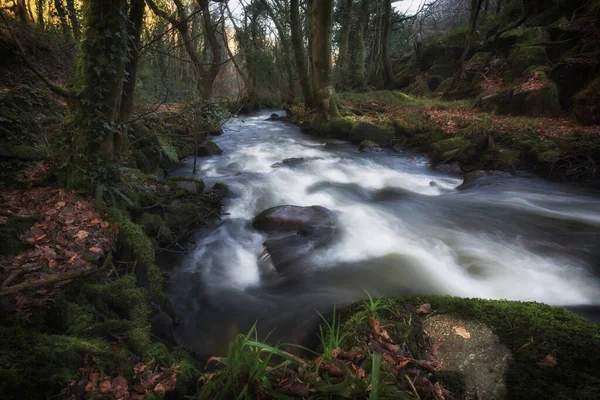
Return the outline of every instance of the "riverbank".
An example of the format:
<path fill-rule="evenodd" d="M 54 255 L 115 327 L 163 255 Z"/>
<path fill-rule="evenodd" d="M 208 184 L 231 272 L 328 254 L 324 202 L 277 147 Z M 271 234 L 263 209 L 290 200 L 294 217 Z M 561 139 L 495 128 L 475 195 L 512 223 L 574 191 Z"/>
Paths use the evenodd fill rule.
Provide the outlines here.
<path fill-rule="evenodd" d="M 366 150 L 387 147 L 399 151 L 410 149 L 429 154 L 433 167 L 451 171 L 466 173 L 481 170 L 498 170 L 508 172 L 523 170 L 533 171 L 543 176 L 555 179 L 578 180 L 594 180 L 600 178 L 600 125 L 584 126 L 572 116 L 550 117 L 533 117 L 490 114 L 477 108 L 477 101 L 447 101 L 437 98 L 421 98 L 411 96 L 399 91 L 377 91 L 362 93 L 339 93 L 342 117 L 329 121 L 318 121 L 301 106 L 290 107 L 291 119 L 305 131 L 314 135 L 348 140 Z"/>

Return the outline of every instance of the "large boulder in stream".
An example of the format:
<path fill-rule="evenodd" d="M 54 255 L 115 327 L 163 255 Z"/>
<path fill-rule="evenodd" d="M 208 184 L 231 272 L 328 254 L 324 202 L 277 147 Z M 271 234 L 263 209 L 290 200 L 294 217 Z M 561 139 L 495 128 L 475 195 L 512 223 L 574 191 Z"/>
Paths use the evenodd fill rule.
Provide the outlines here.
<path fill-rule="evenodd" d="M 207 156 L 216 155 L 220 155 L 222 154 L 222 150 L 215 142 L 211 140 L 208 140 L 202 144 L 197 148 L 196 155 L 200 157 Z"/>
<path fill-rule="evenodd" d="M 332 243 L 338 237 L 338 231 L 335 213 L 321 206 L 314 206 L 306 207 L 286 205 L 267 209 L 256 216 L 253 222 L 253 227 L 258 230 L 269 234 L 269 238 L 264 243 L 265 252 L 269 255 L 272 264 L 277 272 L 282 273 L 291 271 L 294 265 L 301 265 L 300 261 L 311 255 L 316 250 Z"/>
<path fill-rule="evenodd" d="M 318 227 L 335 227 L 336 223 L 336 218 L 334 213 L 326 208 L 319 206 L 311 206 L 307 207 L 288 205 L 283 205 L 270 208 L 262 212 L 255 217 L 252 224 L 255 229 L 268 233 L 301 231 Z"/>

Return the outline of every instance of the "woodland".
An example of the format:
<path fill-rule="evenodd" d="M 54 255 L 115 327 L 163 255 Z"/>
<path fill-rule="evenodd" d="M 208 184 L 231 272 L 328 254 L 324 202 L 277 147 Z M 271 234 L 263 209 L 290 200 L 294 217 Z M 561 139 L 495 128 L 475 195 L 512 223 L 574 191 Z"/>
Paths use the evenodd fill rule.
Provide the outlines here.
<path fill-rule="evenodd" d="M 170 272 L 162 259 L 183 252 L 185 240 L 200 229 L 214 229 L 228 212 L 222 203 L 233 194 L 225 183 L 206 184 L 201 175 L 181 176 L 170 173 L 186 159 L 195 172 L 208 158 L 224 152 L 214 140 L 227 134 L 227 121 L 260 110 L 285 110 L 285 116 L 272 115 L 272 119 L 297 125 L 308 135 L 351 142 L 364 154 L 411 151 L 427 155 L 433 168 L 463 174 L 513 174 L 524 170 L 543 179 L 575 185 L 594 184 L 600 179 L 600 0 L 0 0 L 0 399 L 284 399 L 303 398 L 436 399 L 499 398 L 522 399 L 600 399 L 600 327 L 564 309 L 541 304 L 431 296 L 366 299 L 325 316 L 314 333 L 318 345 L 274 343 L 256 329 L 232 336 L 226 354 L 201 357 L 172 338 L 162 322 L 177 323 L 177 312 L 165 290 Z M 463 374 L 443 369 L 423 328 L 428 316 L 446 312 L 491 327 L 509 353 L 504 397 L 473 395 Z"/>

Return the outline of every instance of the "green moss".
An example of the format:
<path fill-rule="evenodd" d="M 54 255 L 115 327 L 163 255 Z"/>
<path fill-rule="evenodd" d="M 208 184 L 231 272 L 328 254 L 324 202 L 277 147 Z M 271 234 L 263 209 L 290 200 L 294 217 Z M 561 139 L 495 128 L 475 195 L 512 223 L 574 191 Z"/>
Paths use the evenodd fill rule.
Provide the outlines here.
<path fill-rule="evenodd" d="M 428 303 L 436 313 L 452 313 L 469 320 L 475 320 L 488 324 L 512 353 L 506 378 L 508 392 L 507 399 L 547 399 L 549 395 L 556 399 L 595 399 L 600 397 L 600 366 L 597 362 L 600 357 L 600 327 L 566 310 L 537 303 L 527 303 L 498 300 L 465 299 L 430 295 L 385 299 L 383 304 L 389 308 L 381 310 L 378 314 L 381 324 L 387 328 L 392 321 L 397 321 L 396 315 L 404 313 L 407 307 Z M 366 317 L 369 316 L 359 302 L 341 310 L 343 331 L 349 333 L 343 347 L 348 348 L 355 344 L 352 339 L 363 337 L 368 330 Z M 543 359 L 549 353 L 558 359 L 558 366 L 551 368 L 538 366 L 537 362 Z M 389 333 L 399 338 L 402 332 L 396 327 Z M 450 381 L 448 375 L 436 377 Z"/>
<path fill-rule="evenodd" d="M 430 95 L 431 91 L 428 84 L 427 85 L 427 81 L 422 81 L 420 82 L 416 82 L 412 84 L 407 88 L 407 92 L 411 95 L 420 97 L 424 97 Z M 436 75 L 442 75 L 437 73 L 436 73 Z"/>
<path fill-rule="evenodd" d="M 471 140 L 461 136 L 457 136 L 434 143 L 429 148 L 429 155 L 433 162 L 446 161 L 455 158 L 472 146 Z"/>
<path fill-rule="evenodd" d="M 525 115 L 537 117 L 556 117 L 561 112 L 558 94 L 558 90 L 556 84 L 552 82 L 549 82 L 538 90 L 532 92 L 525 98 L 523 106 Z"/>
<path fill-rule="evenodd" d="M 142 227 L 132 222 L 123 211 L 116 209 L 111 209 L 110 215 L 112 220 L 118 225 L 121 242 L 132 256 L 143 267 L 148 268 L 153 265 L 155 256 L 153 247 L 151 241 L 145 234 Z"/>
<path fill-rule="evenodd" d="M 573 112 L 580 122 L 587 125 L 593 125 L 600 124 L 600 78 L 598 78 L 593 81 L 585 88 L 573 97 L 574 106 L 573 107 Z"/>
<path fill-rule="evenodd" d="M 454 78 L 450 77 L 441 82 L 437 88 L 437 91 L 440 92 L 444 92 L 449 89 L 452 83 L 453 79 Z"/>
<path fill-rule="evenodd" d="M 25 160 L 41 160 L 45 159 L 49 157 L 49 152 L 48 148 L 41 146 L 37 147 L 25 146 L 10 146 L 9 151 L 13 153 L 17 158 Z"/>
<path fill-rule="evenodd" d="M 520 27 L 510 30 L 504 33 L 499 37 L 502 39 L 511 39 L 515 41 L 515 43 L 522 45 L 533 44 L 537 41 L 539 36 L 535 28 L 530 27 L 520 26 Z"/>
<path fill-rule="evenodd" d="M 476 119 L 469 123 L 469 124 L 465 130 L 468 136 L 477 137 L 488 135 L 492 129 L 493 125 L 493 119 L 488 115 L 484 115 L 480 118 Z"/>
<path fill-rule="evenodd" d="M 509 55 L 509 62 L 513 70 L 517 73 L 521 73 L 527 70 L 528 67 L 532 65 L 546 65 L 548 61 L 545 48 L 541 46 L 530 46 L 521 45 L 511 48 Z"/>

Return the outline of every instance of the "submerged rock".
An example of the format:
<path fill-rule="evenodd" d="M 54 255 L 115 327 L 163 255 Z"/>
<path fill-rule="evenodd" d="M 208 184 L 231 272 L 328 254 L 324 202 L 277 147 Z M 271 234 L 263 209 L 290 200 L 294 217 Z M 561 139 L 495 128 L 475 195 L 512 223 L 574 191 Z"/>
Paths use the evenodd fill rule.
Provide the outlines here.
<path fill-rule="evenodd" d="M 372 141 L 368 140 L 364 140 L 360 143 L 359 147 L 359 151 L 363 152 L 372 151 L 377 152 L 381 152 L 382 150 L 380 146 L 376 143 Z"/>
<path fill-rule="evenodd" d="M 277 121 L 282 119 L 282 117 L 281 117 L 277 114 L 276 113 L 272 113 L 270 117 L 266 120 L 275 121 Z"/>
<path fill-rule="evenodd" d="M 474 186 L 475 181 L 479 180 L 483 178 L 492 177 L 511 177 L 512 175 L 506 172 L 494 170 L 486 171 L 480 170 L 476 170 L 478 171 L 473 171 L 466 174 L 465 175 L 462 185 L 457 188 L 460 189 L 464 189 Z"/>
<path fill-rule="evenodd" d="M 313 206 L 307 207 L 286 205 L 266 209 L 254 218 L 252 226 L 256 229 L 265 232 L 285 232 L 300 231 L 318 227 L 334 227 L 336 223 L 335 213 L 321 206 Z"/>
<path fill-rule="evenodd" d="M 209 132 L 207 133 L 211 136 L 219 136 L 223 134 L 223 129 L 221 126 L 217 128 L 212 130 Z"/>
<path fill-rule="evenodd" d="M 438 171 L 452 175 L 462 175 L 463 173 L 459 163 L 455 162 L 454 163 L 446 164 L 441 164 L 436 166 L 435 169 Z"/>
<path fill-rule="evenodd" d="M 285 159 L 280 162 L 275 163 L 271 166 L 272 168 L 289 167 L 294 167 L 299 166 L 313 160 L 322 160 L 322 158 L 308 158 L 301 157 L 297 158 L 291 158 Z"/>

